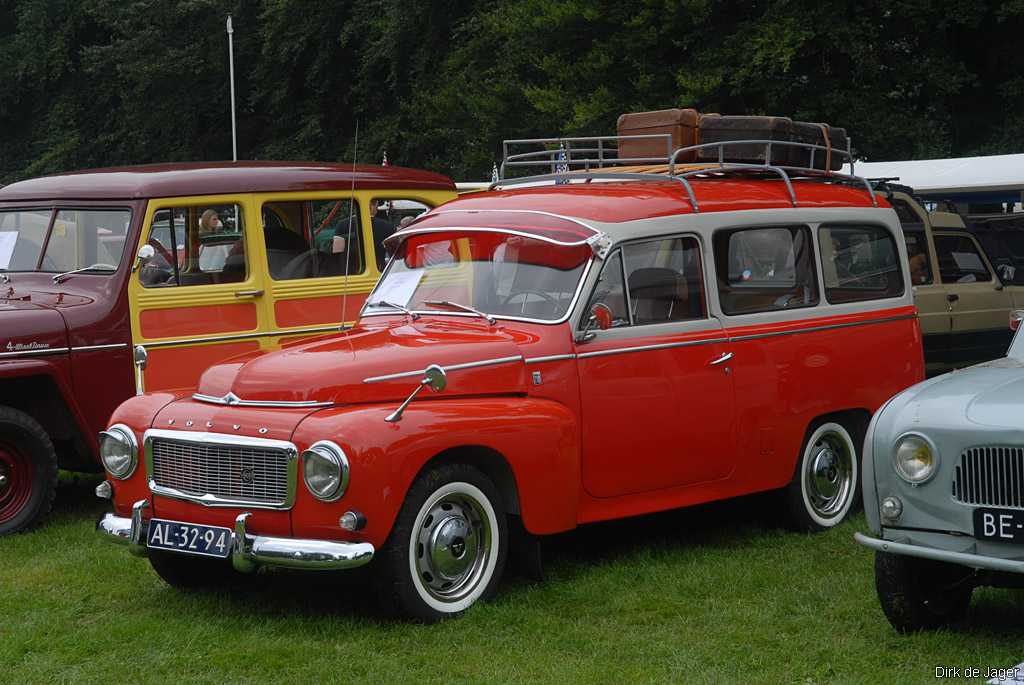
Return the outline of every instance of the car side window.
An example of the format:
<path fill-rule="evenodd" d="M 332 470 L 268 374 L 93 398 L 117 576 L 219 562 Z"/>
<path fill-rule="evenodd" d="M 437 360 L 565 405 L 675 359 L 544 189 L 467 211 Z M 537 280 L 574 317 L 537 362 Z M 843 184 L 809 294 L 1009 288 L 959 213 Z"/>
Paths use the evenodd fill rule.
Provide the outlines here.
<path fill-rule="evenodd" d="M 909 230 L 904 227 L 904 238 L 908 255 L 912 285 L 928 285 L 934 283 L 933 269 L 928 249 L 926 236 L 924 230 Z"/>
<path fill-rule="evenodd" d="M 159 209 L 155 212 L 149 229 L 148 244 L 154 248 L 154 254 L 139 270 L 140 281 L 144 287 L 171 287 L 241 282 L 247 278 L 248 270 L 244 231 L 244 215 L 240 206 L 235 204 L 219 204 Z"/>
<path fill-rule="evenodd" d="M 606 260 L 591 297 L 589 301 L 581 324 L 581 328 L 585 326 L 591 311 L 595 305 L 602 304 L 608 307 L 612 313 L 612 327 L 628 326 L 630 322 L 626 300 L 625 283 L 621 250 L 615 250 Z"/>
<path fill-rule="evenodd" d="M 622 249 L 629 297 L 628 301 L 634 324 L 638 325 L 688 320 L 705 317 L 703 282 L 698 241 L 692 237 L 675 237 L 624 245 Z"/>
<path fill-rule="evenodd" d="M 810 229 L 805 226 L 777 226 L 726 230 L 716 232 L 713 242 L 720 302 L 725 315 L 733 315 L 789 309 L 816 305 L 819 301 Z"/>
<path fill-rule="evenodd" d="M 934 240 L 939 266 L 940 277 L 944 283 L 960 283 L 987 282 L 992 280 L 992 275 L 985 264 L 979 250 L 973 240 L 969 236 L 947 235 L 935 235 Z"/>
<path fill-rule="evenodd" d="M 263 206 L 261 213 L 269 273 L 274 280 L 287 280 L 361 274 L 365 272 L 363 234 L 358 205 L 349 198 L 325 200 L 269 202 Z"/>
<path fill-rule="evenodd" d="M 390 256 L 383 241 L 396 231 L 412 222 L 415 218 L 428 211 L 431 207 L 419 201 L 403 199 L 375 199 L 370 202 L 371 223 L 374 247 L 374 253 L 378 271 L 383 271 Z"/>
<path fill-rule="evenodd" d="M 860 225 L 823 225 L 819 230 L 819 245 L 826 298 L 831 304 L 897 297 L 904 291 L 901 266 L 895 240 L 891 233 L 882 226 Z"/>

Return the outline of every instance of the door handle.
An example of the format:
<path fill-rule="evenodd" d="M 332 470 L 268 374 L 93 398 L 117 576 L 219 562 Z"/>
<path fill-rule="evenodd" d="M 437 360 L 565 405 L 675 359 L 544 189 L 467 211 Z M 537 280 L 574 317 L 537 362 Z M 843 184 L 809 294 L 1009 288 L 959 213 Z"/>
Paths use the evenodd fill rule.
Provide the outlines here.
<path fill-rule="evenodd" d="M 265 292 L 262 290 L 250 290 L 246 291 L 235 291 L 234 296 L 237 298 L 245 298 L 250 297 L 254 298 L 262 296 Z"/>
<path fill-rule="evenodd" d="M 947 294 L 947 298 L 946 296 L 947 301 L 951 303 L 955 302 L 959 300 L 959 295 L 954 293 L 950 293 L 952 294 Z"/>
<path fill-rule="evenodd" d="M 720 357 L 709 362 L 709 366 L 714 366 L 722 364 L 732 359 L 734 355 L 732 352 L 723 353 Z"/>

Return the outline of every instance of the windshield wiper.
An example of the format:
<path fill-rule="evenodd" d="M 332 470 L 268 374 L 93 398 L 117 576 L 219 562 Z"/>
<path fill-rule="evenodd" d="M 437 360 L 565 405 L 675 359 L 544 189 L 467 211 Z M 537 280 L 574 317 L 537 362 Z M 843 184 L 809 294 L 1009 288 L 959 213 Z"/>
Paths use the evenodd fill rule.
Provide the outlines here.
<path fill-rule="evenodd" d="M 409 316 L 414 321 L 418 319 L 420 315 L 411 311 L 405 307 L 386 300 L 379 300 L 372 302 L 368 302 L 366 306 L 375 307 L 386 307 L 398 310 Z"/>
<path fill-rule="evenodd" d="M 97 263 L 89 266 L 54 275 L 52 279 L 55 284 L 63 281 L 67 277 L 74 274 L 95 270 L 99 271 L 116 272 L 116 267 L 106 264 Z"/>
<path fill-rule="evenodd" d="M 486 319 L 491 325 L 495 325 L 497 321 L 494 317 L 486 313 L 472 307 L 462 304 L 446 300 L 427 300 L 424 304 L 435 306 L 441 306 L 458 309 L 467 312 L 475 314 Z"/>

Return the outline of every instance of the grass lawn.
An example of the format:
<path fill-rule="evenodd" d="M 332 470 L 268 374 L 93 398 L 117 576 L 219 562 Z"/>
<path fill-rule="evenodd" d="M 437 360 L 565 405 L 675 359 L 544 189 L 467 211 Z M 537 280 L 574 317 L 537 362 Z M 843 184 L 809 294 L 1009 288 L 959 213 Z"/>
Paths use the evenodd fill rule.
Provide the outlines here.
<path fill-rule="evenodd" d="M 849 683 L 934 682 L 935 666 L 1009 667 L 1024 661 L 1024 592 L 978 590 L 966 625 L 957 630 L 905 637 L 895 634 L 882 614 L 874 592 L 872 554 L 852 541 L 853 532 L 865 528 L 862 516 L 825 535 L 790 534 L 769 524 L 764 497 L 590 527 L 547 540 L 544 548 L 548 578 L 542 585 L 508 578 L 495 602 L 474 608 L 466 617 L 431 627 L 399 623 L 380 617 L 359 574 L 265 574 L 252 586 L 226 594 L 183 594 L 163 584 L 144 561 L 95 537 L 92 524 L 106 506 L 92 495 L 96 479 L 62 480 L 56 511 L 47 524 L 33 533 L 0 539 L 0 683 L 126 682 L 182 683 L 289 682 L 520 682 Z"/>

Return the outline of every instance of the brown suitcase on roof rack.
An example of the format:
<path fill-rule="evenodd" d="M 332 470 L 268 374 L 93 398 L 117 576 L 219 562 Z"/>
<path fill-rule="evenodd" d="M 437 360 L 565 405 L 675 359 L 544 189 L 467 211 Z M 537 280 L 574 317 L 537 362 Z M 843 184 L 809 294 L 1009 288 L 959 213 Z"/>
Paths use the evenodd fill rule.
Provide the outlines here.
<path fill-rule="evenodd" d="M 676 149 L 696 144 L 700 115 L 695 109 L 669 109 L 663 110 L 622 114 L 617 121 L 617 136 L 657 134 L 670 134 L 672 138 L 671 149 L 667 148 L 665 139 L 657 138 L 619 141 L 618 156 L 620 160 L 630 159 L 641 160 L 650 163 L 657 161 L 669 161 L 666 152 L 670 156 Z M 691 153 L 676 160 L 678 162 L 693 161 L 696 157 Z"/>
<path fill-rule="evenodd" d="M 792 126 L 792 142 L 805 143 L 826 147 L 830 144 L 834 151 L 848 153 L 849 143 L 845 129 L 824 124 L 808 122 L 793 121 Z M 824 170 L 826 166 L 826 161 L 829 156 L 826 150 L 814 150 L 806 149 L 793 146 L 789 148 L 789 158 L 786 165 Z M 838 154 L 834 152 L 831 156 L 830 167 L 833 171 L 840 170 L 849 160 L 845 154 Z M 829 138 L 826 142 L 826 133 Z"/>
<path fill-rule="evenodd" d="M 787 142 L 791 140 L 792 121 L 785 117 L 761 116 L 740 116 L 709 114 L 701 116 L 699 134 L 701 144 L 749 140 Z M 790 155 L 788 146 L 771 146 L 770 160 L 766 160 L 768 146 L 763 143 L 726 145 L 723 149 L 723 158 L 725 162 L 763 164 L 767 161 L 773 164 L 787 165 Z M 697 159 L 702 162 L 719 162 L 719 147 L 700 148 Z"/>

